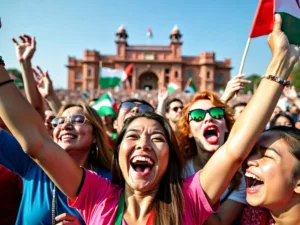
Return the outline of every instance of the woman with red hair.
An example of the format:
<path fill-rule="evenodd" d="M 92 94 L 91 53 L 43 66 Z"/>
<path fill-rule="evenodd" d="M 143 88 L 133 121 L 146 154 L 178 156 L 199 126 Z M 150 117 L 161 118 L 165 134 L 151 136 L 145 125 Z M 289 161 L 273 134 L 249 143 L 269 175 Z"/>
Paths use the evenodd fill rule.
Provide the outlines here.
<path fill-rule="evenodd" d="M 184 178 L 192 175 L 203 168 L 210 158 L 225 142 L 232 127 L 234 122 L 233 113 L 230 107 L 222 102 L 217 95 L 209 91 L 205 91 L 195 95 L 189 104 L 183 109 L 183 113 L 179 123 L 177 136 L 185 163 L 184 174 Z M 225 191 L 221 197 L 221 207 L 218 214 L 210 216 L 207 221 L 207 224 L 232 224 L 232 222 L 236 220 L 241 213 L 246 203 L 246 191 L 245 193 L 246 186 L 244 178 L 242 178 L 242 174 L 239 170 L 235 175 L 226 191 Z"/>

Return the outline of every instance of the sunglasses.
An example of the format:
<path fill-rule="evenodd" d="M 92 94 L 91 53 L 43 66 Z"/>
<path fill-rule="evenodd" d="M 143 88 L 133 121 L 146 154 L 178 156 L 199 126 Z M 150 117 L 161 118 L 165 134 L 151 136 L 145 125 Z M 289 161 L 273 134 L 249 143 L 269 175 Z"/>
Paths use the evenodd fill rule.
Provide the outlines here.
<path fill-rule="evenodd" d="M 183 106 L 177 106 L 179 107 L 175 107 L 171 109 L 176 112 L 180 109 L 182 110 L 183 108 Z"/>
<path fill-rule="evenodd" d="M 154 112 L 154 108 L 151 106 L 147 104 L 141 103 L 137 103 L 125 101 L 121 103 L 119 108 L 121 109 L 121 108 L 128 112 L 129 111 L 133 109 L 134 107 L 138 107 L 138 111 L 142 113 L 147 112 Z"/>
<path fill-rule="evenodd" d="M 53 128 L 55 128 L 64 124 L 66 121 L 72 124 L 73 125 L 81 125 L 85 123 L 85 122 L 89 120 L 83 115 L 71 115 L 73 116 L 63 117 L 58 117 L 54 118 L 51 122 Z"/>
<path fill-rule="evenodd" d="M 192 121 L 193 120 L 197 122 L 203 121 L 207 113 L 209 113 L 212 118 L 216 119 L 220 119 L 224 118 L 225 114 L 224 108 L 222 107 L 214 107 L 207 110 L 199 109 L 195 109 L 188 112 L 188 116 L 189 118 L 188 122 Z"/>

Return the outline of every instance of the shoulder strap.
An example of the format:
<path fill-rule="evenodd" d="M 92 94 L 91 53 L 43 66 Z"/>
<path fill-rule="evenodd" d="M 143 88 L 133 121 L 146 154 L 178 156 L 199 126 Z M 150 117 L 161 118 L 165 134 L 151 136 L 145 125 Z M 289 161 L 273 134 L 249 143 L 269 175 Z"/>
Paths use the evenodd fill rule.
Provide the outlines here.
<path fill-rule="evenodd" d="M 118 205 L 118 207 L 115 221 L 114 225 L 121 225 L 122 223 L 123 216 L 124 212 L 125 202 L 125 191 L 123 190 L 121 194 L 120 199 Z"/>

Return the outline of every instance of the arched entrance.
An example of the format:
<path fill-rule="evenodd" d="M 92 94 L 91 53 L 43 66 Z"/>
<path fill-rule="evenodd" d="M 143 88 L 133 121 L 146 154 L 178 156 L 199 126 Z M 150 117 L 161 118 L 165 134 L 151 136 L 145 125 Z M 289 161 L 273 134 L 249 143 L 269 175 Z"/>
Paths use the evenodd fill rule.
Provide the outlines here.
<path fill-rule="evenodd" d="M 151 90 L 158 89 L 158 78 L 156 74 L 150 71 L 146 71 L 148 72 L 145 72 L 139 76 L 139 86 L 138 84 L 139 89 L 147 90 Z"/>

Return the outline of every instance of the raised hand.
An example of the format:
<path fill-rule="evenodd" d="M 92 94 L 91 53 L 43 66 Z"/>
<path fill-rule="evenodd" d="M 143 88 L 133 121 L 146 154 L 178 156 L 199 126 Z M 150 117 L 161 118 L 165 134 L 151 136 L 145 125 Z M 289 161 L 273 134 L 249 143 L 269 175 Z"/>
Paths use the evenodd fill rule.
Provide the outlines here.
<path fill-rule="evenodd" d="M 19 61 L 19 62 L 30 61 L 32 58 L 36 49 L 36 44 L 35 37 L 31 37 L 28 35 L 20 35 L 19 37 L 21 40 L 21 44 L 19 44 L 15 38 L 11 38 L 14 43 L 16 47 L 16 54 Z"/>
<path fill-rule="evenodd" d="M 81 225 L 81 224 L 78 218 L 74 216 L 67 213 L 62 213 L 64 214 L 61 214 L 55 217 L 55 220 L 60 223 L 56 224 L 58 225 L 62 225 L 64 224 L 73 225 Z"/>
<path fill-rule="evenodd" d="M 35 67 L 37 68 L 38 72 L 34 69 L 32 67 L 33 72 L 36 77 L 37 81 L 37 86 L 38 90 L 43 98 L 47 98 L 48 96 L 53 94 L 54 92 L 54 91 L 53 87 L 52 82 L 49 76 L 48 71 L 47 71 L 44 73 L 39 66 Z"/>
<path fill-rule="evenodd" d="M 293 101 L 293 100 L 297 98 L 297 93 L 295 87 L 296 86 L 291 86 L 293 87 L 285 87 L 283 91 L 283 93 L 285 96 L 286 97 L 291 100 Z"/>
<path fill-rule="evenodd" d="M 252 82 L 250 80 L 242 79 L 245 75 L 244 74 L 240 74 L 231 79 L 227 84 L 224 92 L 222 96 L 221 97 L 222 102 L 226 103 L 234 97 L 234 95 L 238 93 L 239 91 L 244 89 L 244 84 L 248 84 Z"/>
<path fill-rule="evenodd" d="M 168 97 L 168 92 L 166 88 L 164 87 L 160 88 L 159 87 L 158 94 L 158 102 L 165 102 Z"/>

